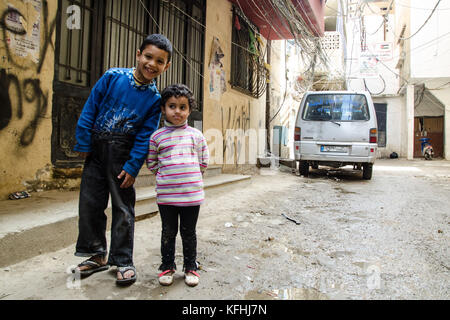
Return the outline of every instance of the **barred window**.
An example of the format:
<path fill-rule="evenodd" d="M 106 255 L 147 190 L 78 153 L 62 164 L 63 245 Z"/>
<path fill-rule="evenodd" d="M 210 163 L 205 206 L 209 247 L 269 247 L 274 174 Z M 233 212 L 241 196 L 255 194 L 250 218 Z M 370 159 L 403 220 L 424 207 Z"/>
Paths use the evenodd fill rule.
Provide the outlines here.
<path fill-rule="evenodd" d="M 232 45 L 231 80 L 230 80 L 232 88 L 259 99 L 265 91 L 266 85 L 266 80 L 264 62 L 260 53 L 260 44 L 256 37 L 257 28 L 242 14 L 238 8 L 234 7 L 233 10 L 232 37 Z"/>

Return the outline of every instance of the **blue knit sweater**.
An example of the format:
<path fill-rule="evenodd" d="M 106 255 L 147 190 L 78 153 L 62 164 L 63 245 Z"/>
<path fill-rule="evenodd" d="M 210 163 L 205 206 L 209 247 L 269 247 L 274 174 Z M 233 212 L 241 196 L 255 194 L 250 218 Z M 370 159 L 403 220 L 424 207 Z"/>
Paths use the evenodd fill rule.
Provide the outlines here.
<path fill-rule="evenodd" d="M 77 143 L 74 150 L 81 152 L 91 152 L 91 138 L 92 130 L 113 133 L 126 133 L 135 136 L 135 142 L 130 154 L 130 158 L 125 164 L 123 169 L 132 176 L 136 177 L 147 156 L 150 135 L 158 128 L 161 114 L 160 103 L 161 98 L 154 82 L 146 85 L 137 85 L 132 76 L 133 69 L 113 68 L 107 71 L 98 81 L 93 88 L 79 118 L 76 129 L 76 137 Z"/>

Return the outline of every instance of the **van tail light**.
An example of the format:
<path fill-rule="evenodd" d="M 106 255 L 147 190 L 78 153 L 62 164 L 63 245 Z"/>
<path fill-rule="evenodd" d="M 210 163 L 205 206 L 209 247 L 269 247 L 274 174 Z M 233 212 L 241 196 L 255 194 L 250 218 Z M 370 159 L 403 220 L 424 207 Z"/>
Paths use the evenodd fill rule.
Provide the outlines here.
<path fill-rule="evenodd" d="M 377 129 L 375 128 L 371 128 L 370 131 L 369 142 L 372 143 L 377 143 Z"/>
<path fill-rule="evenodd" d="M 294 141 L 300 141 L 301 139 L 301 128 L 299 127 L 295 127 L 294 136 Z"/>

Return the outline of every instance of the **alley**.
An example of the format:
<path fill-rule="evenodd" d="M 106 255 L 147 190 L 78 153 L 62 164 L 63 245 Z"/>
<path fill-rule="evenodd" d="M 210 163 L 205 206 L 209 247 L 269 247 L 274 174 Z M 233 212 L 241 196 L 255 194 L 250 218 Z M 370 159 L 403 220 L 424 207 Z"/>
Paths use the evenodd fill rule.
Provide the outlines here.
<path fill-rule="evenodd" d="M 139 299 L 164 300 L 187 299 L 259 299 L 446 299 L 450 297 L 449 255 L 450 211 L 448 206 L 450 190 L 450 165 L 449 161 L 399 160 L 378 160 L 374 168 L 373 180 L 366 181 L 351 172 L 314 170 L 307 179 L 291 173 L 287 168 L 278 171 L 265 169 L 248 181 L 207 191 L 207 203 L 202 206 L 197 229 L 198 239 L 198 260 L 201 266 L 199 286 L 193 288 L 187 287 L 183 282 L 181 241 L 178 235 L 176 260 L 178 267 L 174 285 L 162 288 L 158 283 L 160 219 L 156 216 L 137 222 L 134 254 L 138 275 L 137 283 L 127 288 L 116 288 L 114 268 L 82 280 L 73 279 L 68 271 L 81 260 L 73 255 L 74 245 L 0 269 L 0 299 Z"/>

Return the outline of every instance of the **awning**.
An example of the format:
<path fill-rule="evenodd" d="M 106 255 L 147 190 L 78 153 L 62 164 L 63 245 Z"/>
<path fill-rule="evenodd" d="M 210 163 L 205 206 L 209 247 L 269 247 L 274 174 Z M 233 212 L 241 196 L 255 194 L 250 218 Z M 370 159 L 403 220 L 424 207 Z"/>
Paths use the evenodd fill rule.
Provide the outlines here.
<path fill-rule="evenodd" d="M 273 4 L 271 0 L 228 0 L 231 2 L 243 11 L 243 12 L 252 23 L 258 27 L 260 32 L 263 37 L 269 40 L 294 39 L 295 35 L 290 30 L 288 21 L 284 17 Z M 286 1 L 290 1 L 302 17 L 311 32 L 316 36 L 324 36 L 324 6 L 325 2 L 322 0 L 283 0 Z"/>

